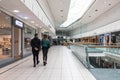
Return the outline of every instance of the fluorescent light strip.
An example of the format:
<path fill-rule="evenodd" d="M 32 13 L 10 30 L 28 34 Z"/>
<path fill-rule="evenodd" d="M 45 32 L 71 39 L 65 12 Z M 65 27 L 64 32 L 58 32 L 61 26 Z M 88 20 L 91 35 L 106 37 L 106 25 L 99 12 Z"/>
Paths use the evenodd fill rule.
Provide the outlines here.
<path fill-rule="evenodd" d="M 76 20 L 80 19 L 89 7 L 93 2 L 95 0 L 71 0 L 70 9 L 69 8 L 68 19 L 59 27 L 67 27 L 71 24 L 75 22 Z"/>
<path fill-rule="evenodd" d="M 38 24 L 35 25 L 38 26 Z"/>
<path fill-rule="evenodd" d="M 33 21 L 31 21 L 31 23 L 36 23 Z"/>

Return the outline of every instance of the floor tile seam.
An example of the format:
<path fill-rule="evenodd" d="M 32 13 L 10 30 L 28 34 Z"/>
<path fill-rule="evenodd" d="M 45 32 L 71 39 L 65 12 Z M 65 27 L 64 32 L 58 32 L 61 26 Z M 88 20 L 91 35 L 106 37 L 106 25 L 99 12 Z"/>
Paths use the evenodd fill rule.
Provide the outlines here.
<path fill-rule="evenodd" d="M 69 61 L 70 55 L 69 57 L 68 53 L 66 53 L 67 57 L 66 55 L 67 59 L 67 62 L 69 69 L 72 79 L 73 80 L 73 76 L 70 66 L 70 59 Z"/>
<path fill-rule="evenodd" d="M 55 65 L 57 61 L 57 56 L 54 63 L 53 70 L 52 69 L 51 74 L 49 78 L 51 80 L 51 78 L 53 71 L 55 67 Z M 62 55 L 60 53 L 59 51 L 59 55 Z"/>
<path fill-rule="evenodd" d="M 89 72 L 89 70 L 87 70 L 87 68 L 85 68 L 85 66 L 80 68 L 85 68 L 85 69 L 81 69 L 81 70 L 80 69 L 78 69 L 82 75 L 84 79 L 84 80 L 87 80 L 85 78 L 87 78 L 82 73 L 86 69 L 86 70 L 89 72 L 88 74 L 90 73 L 90 74 L 92 74 Z M 75 59 L 78 62 L 78 59 L 76 58 Z M 93 75 L 92 77 L 96 78 Z M 81 65 L 80 63 L 78 65 Z M 81 70 L 83 70 L 81 71 Z"/>
<path fill-rule="evenodd" d="M 25 80 L 29 79 L 27 78 L 30 77 L 31 74 L 32 74 L 38 69 L 35 70 L 32 72 L 31 73 L 30 76 L 29 74 Z M 46 69 L 42 69 L 42 70 L 39 75 L 40 75 L 38 78 L 40 77 L 45 70 Z"/>
<path fill-rule="evenodd" d="M 72 54 L 74 53 L 70 53 L 73 55 L 71 57 L 75 59 L 73 60 L 76 64 L 76 60 L 78 63 L 78 59 Z M 80 70 L 81 69 L 78 69 L 76 66 L 77 70 L 79 70 L 79 73 L 80 72 L 83 79 L 84 80 L 86 80 L 84 76 Z M 80 66 L 81 61 L 79 64 Z"/>
<path fill-rule="evenodd" d="M 55 61 L 52 68 L 50 69 L 52 69 L 50 75 L 49 76 L 49 80 L 51 77 L 52 73 L 54 69 L 54 67 L 56 60 L 53 61 Z M 53 55 L 51 54 L 47 56 L 49 56 L 49 57 Z M 40 79 L 41 76 L 40 75 L 38 79 Z M 46 64 L 45 68 L 47 66 Z M 45 70 L 44 69 L 44 71 L 45 71 Z M 42 74 L 42 73 L 41 72 L 41 74 Z"/>
<path fill-rule="evenodd" d="M 24 60 L 17 64 L 4 71 L 0 72 L 0 75 L 11 70 L 24 63 L 30 59 L 25 59 L 27 60 Z M 13 62 L 13 64 L 14 64 L 14 63 Z M 8 66 L 9 66 L 9 65 L 8 64 Z"/>

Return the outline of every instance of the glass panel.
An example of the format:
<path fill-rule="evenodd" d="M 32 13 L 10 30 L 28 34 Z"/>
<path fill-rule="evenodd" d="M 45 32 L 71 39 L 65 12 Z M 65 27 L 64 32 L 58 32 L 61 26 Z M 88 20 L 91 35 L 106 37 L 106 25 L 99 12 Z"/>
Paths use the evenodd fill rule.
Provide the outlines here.
<path fill-rule="evenodd" d="M 76 43 L 70 43 L 70 48 L 74 53 L 81 61 L 82 62 L 86 62 L 86 65 L 90 68 L 115 68 L 120 69 L 120 61 L 119 63 L 120 59 L 119 60 L 120 53 L 120 45 L 104 45 L 106 46 L 102 45 L 93 45 L 93 44 L 91 45 L 87 44 L 89 45 L 84 45 Z M 81 45 L 87 48 L 86 50 L 88 51 L 84 52 L 82 51 L 84 50 L 81 46 Z M 87 60 L 88 59 L 89 57 L 89 60 Z M 85 59 L 86 57 L 86 60 Z"/>
<path fill-rule="evenodd" d="M 120 51 L 120 45 L 105 45 L 107 46 L 99 45 L 90 45 L 90 47 L 89 45 L 87 49 L 89 54 L 97 53 L 101 54 L 99 53 L 104 54 L 106 55 L 104 56 L 93 56 L 88 59 L 90 59 L 90 63 L 93 67 L 94 65 L 94 68 L 115 68 L 119 69 L 120 67 L 119 66 L 120 62 L 119 64 L 119 58 L 118 58 L 120 54 L 119 49 Z M 96 62 L 97 59 L 98 62 Z"/>
<path fill-rule="evenodd" d="M 0 11 L 0 60 L 6 59 L 10 57 L 11 57 L 11 17 L 10 17 L 4 13 Z"/>
<path fill-rule="evenodd" d="M 35 33 L 35 29 L 30 27 L 26 25 L 25 24 L 24 37 L 24 54 L 32 53 L 31 52 L 31 47 L 30 42 L 32 38 L 33 38 Z"/>

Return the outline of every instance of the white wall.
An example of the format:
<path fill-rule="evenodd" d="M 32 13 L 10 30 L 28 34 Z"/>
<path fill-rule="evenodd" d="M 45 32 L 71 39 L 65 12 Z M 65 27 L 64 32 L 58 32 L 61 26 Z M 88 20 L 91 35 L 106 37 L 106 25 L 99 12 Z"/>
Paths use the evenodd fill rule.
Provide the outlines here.
<path fill-rule="evenodd" d="M 46 1 L 47 0 L 39 0 L 40 4 L 44 10 L 48 17 L 54 26 L 54 19 L 52 15 L 49 7 Z"/>
<path fill-rule="evenodd" d="M 82 26 L 82 28 L 73 29 L 75 30 L 71 31 L 71 34 L 70 32 L 71 37 L 77 36 L 75 37 L 82 37 L 80 36 L 84 37 L 83 36 L 82 34 L 81 36 L 81 33 L 84 33 L 85 36 L 85 34 L 89 34 L 89 36 L 93 35 L 94 34 L 89 32 L 91 31 L 94 32 L 92 31 L 98 28 L 108 26 L 106 27 L 115 26 L 119 26 L 120 24 L 119 22 L 115 23 L 113 23 L 119 20 L 120 20 L 120 2 L 118 5 L 114 6 L 114 7 L 103 14 L 90 23 Z M 101 32 L 101 33 L 105 33 L 105 30 L 104 30 L 102 31 Z M 111 30 L 110 27 L 109 30 Z"/>
<path fill-rule="evenodd" d="M 50 29 L 50 30 L 54 32 L 55 34 L 55 29 L 54 30 L 53 28 L 54 26 L 54 29 L 55 27 L 54 23 L 55 24 L 54 18 L 51 11 L 50 10 L 50 9 L 46 0 L 39 0 L 40 2 L 40 4 L 44 10 L 48 17 L 53 26 L 52 28 L 52 25 Z"/>
<path fill-rule="evenodd" d="M 71 37 L 73 38 L 78 38 L 92 36 L 101 34 L 108 33 L 116 31 L 120 31 L 120 20 L 119 20 L 115 22 L 104 26 L 91 31 L 86 32 L 81 34 L 78 34 Z"/>

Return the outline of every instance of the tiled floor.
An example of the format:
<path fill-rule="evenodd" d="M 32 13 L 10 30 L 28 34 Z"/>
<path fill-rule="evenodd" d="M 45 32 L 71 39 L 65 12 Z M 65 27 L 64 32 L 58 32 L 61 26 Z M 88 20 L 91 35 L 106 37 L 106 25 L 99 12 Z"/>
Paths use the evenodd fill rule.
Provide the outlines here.
<path fill-rule="evenodd" d="M 0 80 L 96 80 L 93 76 L 79 61 L 79 59 L 78 61 L 74 55 L 73 57 L 73 55 L 69 49 L 63 46 L 54 46 L 50 48 L 48 55 L 48 64 L 45 66 L 43 66 L 42 59 L 42 55 L 40 52 L 40 63 L 41 64 L 37 65 L 34 69 L 32 61 L 32 56 L 30 56 L 13 64 L 8 66 L 1 69 L 0 70 Z M 7 71 L 5 70 L 10 69 Z"/>

